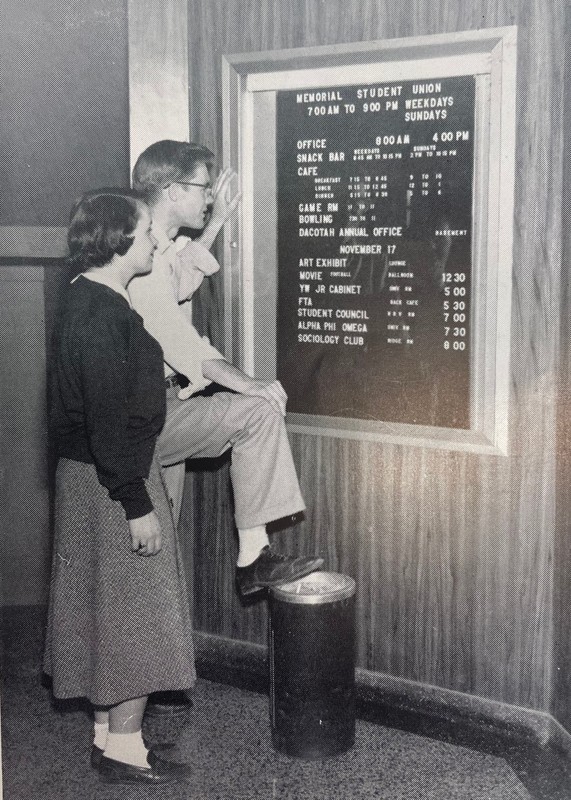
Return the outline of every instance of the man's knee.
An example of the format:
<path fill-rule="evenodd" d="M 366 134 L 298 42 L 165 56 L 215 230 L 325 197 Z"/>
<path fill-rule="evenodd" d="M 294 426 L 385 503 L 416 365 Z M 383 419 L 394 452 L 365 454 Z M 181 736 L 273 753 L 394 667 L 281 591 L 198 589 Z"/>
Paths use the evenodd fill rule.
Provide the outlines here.
<path fill-rule="evenodd" d="M 273 424 L 277 421 L 283 420 L 283 416 L 269 400 L 263 397 L 253 396 L 241 396 L 246 397 L 251 401 L 248 405 L 249 413 L 258 417 L 263 420 Z"/>
<path fill-rule="evenodd" d="M 279 438 L 282 434 L 282 427 L 284 427 L 284 418 L 266 398 L 256 396 L 237 395 L 237 404 L 236 409 L 239 413 L 240 419 L 240 432 L 233 440 L 233 446 L 240 441 L 255 440 L 261 435 L 266 442 Z"/>

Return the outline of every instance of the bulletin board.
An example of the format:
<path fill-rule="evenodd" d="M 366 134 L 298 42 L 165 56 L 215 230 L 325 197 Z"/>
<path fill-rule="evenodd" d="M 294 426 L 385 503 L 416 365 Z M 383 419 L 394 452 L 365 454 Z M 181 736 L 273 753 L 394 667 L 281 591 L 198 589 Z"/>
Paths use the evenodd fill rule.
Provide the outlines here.
<path fill-rule="evenodd" d="M 252 375 L 265 380 L 280 379 L 288 395 L 288 425 L 295 431 L 505 454 L 509 413 L 509 332 L 512 258 L 515 71 L 516 30 L 509 28 L 415 39 L 225 57 L 225 156 L 240 171 L 244 196 L 241 212 L 227 238 L 225 250 L 227 355 Z"/>

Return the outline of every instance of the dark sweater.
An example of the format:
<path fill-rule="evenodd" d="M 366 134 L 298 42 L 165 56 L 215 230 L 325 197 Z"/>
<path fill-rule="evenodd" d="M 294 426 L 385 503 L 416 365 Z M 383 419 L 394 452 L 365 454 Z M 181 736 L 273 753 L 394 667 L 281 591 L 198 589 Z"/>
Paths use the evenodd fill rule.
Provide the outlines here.
<path fill-rule="evenodd" d="M 59 457 L 94 464 L 100 481 L 109 491 L 110 497 L 123 505 L 127 519 L 139 518 L 150 512 L 153 507 L 144 485 L 144 478 L 148 477 L 157 437 L 164 423 L 166 409 L 162 347 L 144 330 L 142 318 L 130 308 L 126 300 L 112 289 L 80 276 L 70 287 L 57 326 L 52 373 L 51 409 Z"/>

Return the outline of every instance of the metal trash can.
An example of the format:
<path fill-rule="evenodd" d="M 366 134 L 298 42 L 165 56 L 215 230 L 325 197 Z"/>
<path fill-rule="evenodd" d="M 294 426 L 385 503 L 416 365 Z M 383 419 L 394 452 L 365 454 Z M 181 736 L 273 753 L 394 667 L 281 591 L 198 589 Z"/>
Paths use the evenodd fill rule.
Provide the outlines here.
<path fill-rule="evenodd" d="M 335 755 L 347 751 L 355 742 L 355 581 L 350 577 L 337 573 L 315 572 L 301 579 L 273 588 L 270 594 L 270 713 L 273 746 L 277 750 L 291 756 L 314 759 Z"/>

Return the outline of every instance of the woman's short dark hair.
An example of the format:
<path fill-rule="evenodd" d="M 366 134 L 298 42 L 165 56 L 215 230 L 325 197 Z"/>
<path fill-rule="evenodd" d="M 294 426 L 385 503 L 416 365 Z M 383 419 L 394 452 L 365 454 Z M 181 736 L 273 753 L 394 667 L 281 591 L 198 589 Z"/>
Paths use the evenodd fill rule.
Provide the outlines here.
<path fill-rule="evenodd" d="M 146 201 L 151 205 L 155 203 L 162 189 L 168 184 L 187 179 L 194 174 L 199 164 L 205 164 L 208 168 L 212 166 L 214 155 L 208 148 L 196 143 L 171 140 L 161 140 L 149 146 L 138 158 L 133 169 L 133 187 L 142 194 Z"/>
<path fill-rule="evenodd" d="M 134 239 L 133 234 L 139 220 L 144 201 L 140 194 L 132 190 L 105 188 L 87 192 L 74 204 L 70 216 L 70 223 L 67 237 L 69 254 L 68 261 L 73 271 L 80 272 L 92 267 L 101 267 L 109 263 L 115 255 L 122 256 L 128 251 Z"/>

